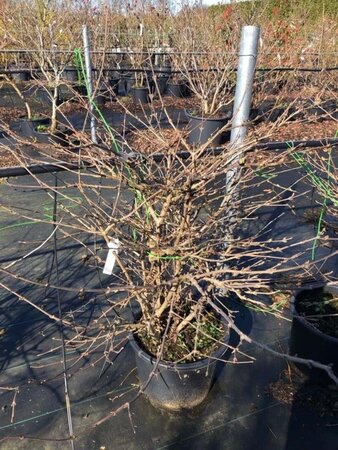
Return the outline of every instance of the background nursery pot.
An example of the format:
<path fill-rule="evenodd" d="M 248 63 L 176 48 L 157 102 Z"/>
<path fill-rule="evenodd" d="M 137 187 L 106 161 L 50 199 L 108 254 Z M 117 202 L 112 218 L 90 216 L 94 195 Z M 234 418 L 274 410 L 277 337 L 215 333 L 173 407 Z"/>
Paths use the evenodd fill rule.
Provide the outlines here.
<path fill-rule="evenodd" d="M 180 83 L 168 82 L 167 87 L 167 93 L 171 96 L 179 98 L 182 98 L 187 96 L 187 91 L 186 86 L 184 82 Z"/>
<path fill-rule="evenodd" d="M 309 297 L 314 299 L 317 296 L 321 296 L 325 293 L 329 294 L 338 295 L 338 288 L 326 286 L 321 288 L 301 290 L 291 301 L 291 308 L 293 315 L 293 319 L 289 347 L 291 355 L 296 355 L 300 357 L 316 361 L 326 365 L 331 364 L 336 377 L 338 374 L 338 338 L 325 333 L 312 324 L 307 318 L 300 314 L 300 303 L 307 300 Z M 332 381 L 324 371 L 316 368 L 311 368 L 302 364 L 298 367 L 311 378 L 311 380 L 322 383 L 332 383 Z"/>
<path fill-rule="evenodd" d="M 224 339 L 224 344 L 211 355 L 211 358 L 205 358 L 198 361 L 178 364 L 162 361 L 157 365 L 157 359 L 142 350 L 133 334 L 129 334 L 129 340 L 134 351 L 139 379 L 141 386 L 146 386 L 144 392 L 147 397 L 153 406 L 172 411 L 178 411 L 193 408 L 205 400 L 211 388 L 217 363 L 227 350 L 226 344 L 229 334 L 227 330 Z M 156 366 L 157 368 L 149 383 L 148 382 L 149 378 Z"/>
<path fill-rule="evenodd" d="M 28 70 L 16 68 L 13 68 L 11 72 L 11 76 L 13 80 L 20 82 L 21 81 L 28 81 L 30 78 L 30 73 Z"/>
<path fill-rule="evenodd" d="M 35 119 L 21 119 L 17 122 L 18 124 L 20 133 L 25 137 L 33 137 L 35 134 L 35 130 L 40 126 L 46 126 L 46 127 L 50 126 L 50 119 L 48 118 L 37 118 Z"/>
<path fill-rule="evenodd" d="M 131 90 L 133 101 L 138 104 L 139 103 L 144 104 L 149 102 L 149 91 L 148 87 L 133 87 Z"/>
<path fill-rule="evenodd" d="M 202 145 L 206 143 L 210 138 L 214 136 L 214 137 L 209 145 L 215 146 L 219 145 L 223 143 L 225 139 L 224 133 L 218 133 L 218 131 L 224 127 L 228 121 L 228 117 L 224 116 L 213 118 L 208 118 L 195 116 L 186 110 L 186 114 L 189 120 L 188 126 L 189 132 L 188 140 L 191 145 Z"/>
<path fill-rule="evenodd" d="M 76 67 L 72 66 L 67 66 L 64 68 L 63 75 L 64 80 L 65 80 L 71 83 L 77 83 L 78 81 L 78 71 Z"/>
<path fill-rule="evenodd" d="M 167 86 L 169 77 L 164 74 L 156 74 L 151 80 L 152 89 L 154 93 L 157 93 L 157 90 L 159 94 L 162 95 L 166 94 L 167 90 Z"/>
<path fill-rule="evenodd" d="M 61 128 L 63 129 L 59 129 L 52 131 L 46 131 L 48 132 L 40 131 L 36 130 L 34 135 L 33 136 L 36 140 L 36 141 L 40 143 L 53 144 L 59 145 L 63 147 L 68 147 L 70 143 L 69 139 L 73 132 L 71 129 L 65 128 Z"/>

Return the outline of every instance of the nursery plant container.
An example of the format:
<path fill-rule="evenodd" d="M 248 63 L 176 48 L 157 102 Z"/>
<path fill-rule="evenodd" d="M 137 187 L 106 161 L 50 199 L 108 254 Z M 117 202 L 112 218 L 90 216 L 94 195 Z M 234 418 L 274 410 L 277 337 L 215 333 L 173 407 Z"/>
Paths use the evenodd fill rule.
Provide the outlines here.
<path fill-rule="evenodd" d="M 33 136 L 39 143 L 54 144 L 59 145 L 63 147 L 65 147 L 69 146 L 69 138 L 72 133 L 72 130 L 68 129 L 58 129 L 52 132 L 51 131 L 43 132 L 35 131 L 35 133 Z"/>
<path fill-rule="evenodd" d="M 135 83 L 135 77 L 133 73 L 128 72 L 122 74 L 121 79 L 122 88 L 124 91 L 124 95 L 128 95 L 130 93 L 134 83 Z"/>
<path fill-rule="evenodd" d="M 191 145 L 202 145 L 209 141 L 210 138 L 215 137 L 211 140 L 210 145 L 214 147 L 220 145 L 224 142 L 225 136 L 221 132 L 216 136 L 217 132 L 227 124 L 228 118 L 224 116 L 213 118 L 198 117 L 186 111 L 187 116 L 189 121 L 188 126 L 189 131 L 188 140 Z"/>
<path fill-rule="evenodd" d="M 50 124 L 50 119 L 48 118 L 37 118 L 35 119 L 20 119 L 16 122 L 19 126 L 19 132 L 25 137 L 31 138 L 35 135 L 37 127 L 42 126 L 46 126 L 47 128 Z"/>
<path fill-rule="evenodd" d="M 76 67 L 72 66 L 66 66 L 63 72 L 63 79 L 71 83 L 76 83 L 78 80 L 78 71 Z"/>
<path fill-rule="evenodd" d="M 116 96 L 118 96 L 119 92 L 119 86 L 120 78 L 115 76 L 116 77 L 110 77 L 108 81 L 110 87 L 115 95 Z"/>
<path fill-rule="evenodd" d="M 47 106 L 51 106 L 52 105 L 52 101 L 53 93 L 48 91 L 45 89 L 39 89 L 37 92 L 37 97 L 41 103 Z M 58 106 L 62 104 L 62 101 L 60 97 L 60 90 L 59 88 L 58 97 L 56 100 L 56 102 L 57 106 Z"/>
<path fill-rule="evenodd" d="M 144 104 L 148 103 L 149 101 L 149 91 L 148 87 L 133 87 L 131 90 L 131 92 L 134 103 L 139 104 L 139 103 Z"/>
<path fill-rule="evenodd" d="M 178 83 L 168 82 L 167 87 L 167 91 L 168 95 L 178 98 L 181 98 L 186 97 L 187 94 L 186 87 L 185 83 L 181 82 L 182 83 Z"/>
<path fill-rule="evenodd" d="M 296 355 L 299 357 L 308 359 L 319 362 L 326 365 L 331 364 L 335 375 L 338 376 L 338 338 L 325 333 L 312 324 L 305 316 L 300 314 L 299 310 L 301 302 L 310 297 L 314 298 L 325 293 L 338 295 L 338 288 L 326 286 L 325 287 L 313 289 L 304 289 L 292 298 L 291 303 L 291 309 L 293 316 L 289 347 L 289 351 L 291 355 Z M 315 368 L 311 368 L 303 364 L 296 365 L 313 381 L 326 384 L 333 382 L 327 374 L 323 370 Z"/>
<path fill-rule="evenodd" d="M 109 96 L 108 95 L 107 89 L 103 88 L 102 88 L 97 91 L 95 99 L 95 102 L 98 107 L 104 107 L 105 104 L 108 99 Z"/>
<path fill-rule="evenodd" d="M 135 354 L 138 375 L 141 386 L 146 386 L 144 392 L 147 397 L 153 406 L 163 409 L 174 411 L 188 410 L 194 408 L 205 400 L 211 388 L 213 382 L 216 365 L 219 359 L 223 356 L 227 349 L 225 345 L 220 347 L 217 351 L 213 353 L 212 357 L 193 362 L 175 364 L 170 362 L 160 361 L 157 365 L 157 359 L 142 350 L 133 334 L 129 334 L 129 340 Z M 154 374 L 148 383 L 149 378 L 154 369 L 156 369 Z M 227 343 L 228 334 L 224 339 L 224 343 Z"/>
<path fill-rule="evenodd" d="M 334 100 L 327 100 L 318 105 L 314 105 L 312 102 L 308 102 L 306 110 L 306 115 L 311 118 L 317 121 L 322 121 L 326 119 L 330 119 L 332 118 L 337 119 L 338 115 L 337 102 Z"/>
<path fill-rule="evenodd" d="M 275 106 L 274 102 L 265 102 L 262 104 L 256 109 L 257 115 L 255 118 L 257 123 L 263 121 L 276 122 L 279 118 L 279 117 L 283 115 L 285 111 L 285 108 L 275 107 Z"/>
<path fill-rule="evenodd" d="M 87 96 L 87 88 L 85 84 L 79 84 L 75 86 L 75 90 L 82 96 L 84 97 Z"/>
<path fill-rule="evenodd" d="M 30 79 L 30 75 L 29 71 L 22 69 L 23 70 L 13 68 L 11 74 L 12 79 L 16 81 L 23 81 L 21 82 L 27 81 Z"/>
<path fill-rule="evenodd" d="M 152 82 L 154 93 L 158 93 L 161 95 L 165 95 L 167 91 L 167 87 L 169 78 L 169 76 L 164 74 L 157 74 L 152 78 Z M 157 88 L 156 86 L 157 83 Z"/>
<path fill-rule="evenodd" d="M 133 86 L 134 80 L 135 82 L 135 77 L 133 76 L 129 76 L 125 77 L 125 95 L 126 95 L 130 94 Z"/>
<path fill-rule="evenodd" d="M 19 131 L 24 137 L 32 139 L 40 143 L 54 143 L 63 146 L 69 146 L 69 137 L 72 133 L 72 130 L 68 129 L 59 129 L 52 132 L 42 132 L 38 131 L 38 127 L 41 126 L 48 128 L 51 122 L 49 118 L 39 118 L 35 119 L 21 119 L 17 122 L 19 126 Z"/>

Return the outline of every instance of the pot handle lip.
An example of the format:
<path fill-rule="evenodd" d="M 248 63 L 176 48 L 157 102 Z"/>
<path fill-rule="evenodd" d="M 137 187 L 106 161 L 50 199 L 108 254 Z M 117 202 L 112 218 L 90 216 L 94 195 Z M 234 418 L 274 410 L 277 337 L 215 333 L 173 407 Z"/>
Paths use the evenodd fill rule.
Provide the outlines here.
<path fill-rule="evenodd" d="M 324 287 L 324 291 L 327 292 L 332 293 L 330 294 L 338 295 L 338 284 L 334 282 L 328 282 Z"/>
<path fill-rule="evenodd" d="M 298 288 L 294 291 L 290 300 L 290 304 L 294 307 L 295 307 L 296 300 L 299 294 L 304 291 L 315 289 L 322 288 L 325 293 L 329 293 L 334 295 L 338 295 L 338 284 L 334 282 L 329 282 L 327 283 L 323 283 L 318 285 L 316 284 L 310 285 L 312 284 L 310 284 L 306 286 L 302 286 Z"/>

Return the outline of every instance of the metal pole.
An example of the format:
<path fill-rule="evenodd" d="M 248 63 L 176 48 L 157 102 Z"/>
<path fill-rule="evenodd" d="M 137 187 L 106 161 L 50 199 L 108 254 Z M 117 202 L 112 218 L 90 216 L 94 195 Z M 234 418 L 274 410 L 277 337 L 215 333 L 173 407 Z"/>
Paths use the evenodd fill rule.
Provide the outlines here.
<path fill-rule="evenodd" d="M 256 64 L 258 45 L 260 34 L 260 28 L 256 26 L 244 26 L 242 29 L 239 53 L 239 57 L 234 104 L 232 126 L 230 142 L 231 144 L 240 145 L 245 139 L 247 132 L 247 126 L 246 124 L 249 118 L 251 106 L 252 92 L 253 82 Z"/>
<path fill-rule="evenodd" d="M 231 134 L 230 139 L 230 144 L 235 153 L 233 162 L 238 163 L 240 158 L 240 147 L 245 139 L 247 132 L 247 123 L 250 114 L 253 82 L 256 64 L 258 45 L 260 33 L 259 27 L 255 26 L 245 26 L 242 28 L 240 44 L 235 95 L 234 102 Z M 234 206 L 240 195 L 237 184 L 241 174 L 239 166 L 227 171 L 226 176 L 226 193 L 231 193 Z M 226 221 L 227 222 L 225 232 L 227 237 L 232 238 L 233 228 L 239 221 L 239 212 L 236 207 L 229 209 Z M 239 152 L 235 151 L 239 146 Z"/>
<path fill-rule="evenodd" d="M 85 64 L 87 80 L 86 87 L 87 85 L 87 92 L 89 100 L 90 120 L 91 138 L 93 143 L 97 144 L 96 131 L 96 122 L 94 114 L 93 97 L 93 88 L 92 71 L 92 67 L 90 53 L 90 48 L 89 33 L 88 26 L 84 24 L 83 29 L 83 38 L 84 50 Z"/>

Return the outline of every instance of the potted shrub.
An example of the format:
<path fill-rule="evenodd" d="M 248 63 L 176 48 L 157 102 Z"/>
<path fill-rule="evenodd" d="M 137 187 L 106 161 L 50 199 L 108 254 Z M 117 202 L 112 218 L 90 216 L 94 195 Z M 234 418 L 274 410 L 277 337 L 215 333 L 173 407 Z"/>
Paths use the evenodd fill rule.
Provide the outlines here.
<path fill-rule="evenodd" d="M 191 91 L 196 97 L 198 101 L 198 108 L 186 112 L 189 122 L 188 126 L 189 130 L 189 144 L 196 145 L 208 144 L 214 146 L 221 144 L 224 140 L 221 130 L 224 129 L 229 119 L 228 114 L 224 112 L 224 107 L 231 102 L 230 89 L 233 69 L 232 64 L 228 61 L 226 62 L 217 55 L 213 57 L 209 55 L 202 55 L 198 56 L 192 56 L 190 65 L 184 63 L 184 75 Z"/>
<path fill-rule="evenodd" d="M 181 55 L 178 53 L 174 53 L 170 55 L 172 72 L 167 84 L 167 90 L 168 94 L 174 97 L 181 98 L 186 96 L 188 92 L 187 86 L 184 78 L 182 74 L 183 61 Z"/>
<path fill-rule="evenodd" d="M 149 80 L 145 68 L 146 63 L 151 59 L 151 56 L 145 53 L 144 46 L 144 26 L 142 21 L 139 25 L 139 34 L 136 39 L 133 43 L 134 44 L 132 48 L 129 48 L 129 52 L 128 54 L 133 71 L 132 75 L 133 79 L 130 79 L 131 86 L 131 90 L 132 97 L 135 103 L 149 103 Z"/>
<path fill-rule="evenodd" d="M 290 340 L 290 354 L 328 365 L 332 365 L 333 372 L 338 376 L 338 286 L 325 285 L 319 288 L 309 289 L 310 288 L 300 290 L 293 298 L 291 303 L 293 316 L 292 326 Z M 307 373 L 312 380 L 327 383 L 332 382 L 325 372 L 314 367 L 301 365 L 301 370 Z"/>
<path fill-rule="evenodd" d="M 31 108 L 26 98 L 19 87 L 17 81 L 8 77 L 9 76 L 4 75 L 5 80 L 14 90 L 19 97 L 24 103 L 26 111 L 27 117 L 25 118 L 21 118 L 15 123 L 17 123 L 20 134 L 25 137 L 30 139 L 39 140 L 39 132 L 49 129 L 51 123 L 50 118 L 46 117 L 38 116 L 32 114 Z M 47 142 L 46 137 L 42 141 Z M 56 139 L 58 137 L 55 135 Z"/>
<path fill-rule="evenodd" d="M 133 75 L 129 80 L 131 86 L 130 91 L 133 99 L 135 103 L 149 103 L 149 91 L 148 78 L 145 69 L 144 64 L 145 60 L 143 54 L 135 54 L 131 53 L 130 58 L 132 62 L 132 67 L 134 71 Z"/>
<path fill-rule="evenodd" d="M 65 146 L 69 145 L 69 141 L 68 138 L 72 133 L 71 129 L 58 126 L 55 117 L 55 124 L 52 129 L 52 120 L 48 117 L 40 115 L 33 115 L 29 103 L 15 82 L 7 77 L 6 80 L 13 88 L 17 94 L 24 102 L 26 110 L 27 116 L 26 118 L 20 118 L 16 123 L 19 133 L 24 137 L 30 140 L 42 143 L 53 143 Z"/>
<path fill-rule="evenodd" d="M 128 163 L 110 173 L 109 164 L 101 165 L 102 173 L 108 173 L 111 180 L 119 179 L 122 186 L 131 192 L 134 198 L 133 202 L 122 200 L 114 205 L 115 213 L 110 222 L 101 227 L 102 236 L 109 242 L 118 242 L 120 247 L 116 262 L 116 270 L 121 284 L 136 286 L 133 292 L 127 293 L 122 305 L 136 302 L 139 317 L 136 323 L 123 324 L 123 329 L 130 332 L 129 339 L 135 353 L 141 388 L 152 403 L 159 407 L 174 410 L 194 407 L 205 399 L 212 383 L 215 366 L 227 350 L 228 326 L 211 306 L 211 299 L 215 298 L 215 288 L 227 271 L 225 267 L 214 284 L 212 273 L 216 270 L 218 261 L 223 258 L 224 234 L 221 218 L 225 216 L 228 205 L 215 210 L 215 188 L 207 190 L 226 167 L 226 159 L 202 156 L 193 162 L 189 160 L 186 165 L 172 164 L 170 156 L 161 158 L 158 163 L 150 162 L 140 165 L 138 159 L 128 159 Z M 98 225 L 102 219 L 97 215 Z"/>
<path fill-rule="evenodd" d="M 290 353 L 327 365 L 331 364 L 334 374 L 338 377 L 338 288 L 337 283 L 328 281 L 336 279 L 337 273 L 336 255 L 333 251 L 334 259 L 334 264 L 331 270 L 330 277 L 322 275 L 322 286 L 313 288 L 304 286 L 292 299 L 292 309 L 293 317 L 290 341 Z M 314 223 L 316 234 L 312 245 L 311 258 L 315 260 L 318 248 L 322 245 L 329 248 L 335 247 L 338 231 L 338 196 L 337 169 L 334 163 L 333 149 L 328 149 L 327 152 L 315 151 L 310 155 L 298 150 L 292 153 L 294 159 L 305 173 L 307 182 L 313 187 L 312 195 L 318 204 L 322 205 L 321 210 L 317 214 L 314 209 L 306 218 Z M 315 368 L 310 365 L 301 367 L 313 380 L 325 383 L 333 383 L 326 373 Z"/>
<path fill-rule="evenodd" d="M 26 22 L 29 27 L 29 32 L 16 34 L 14 30 L 8 30 L 9 37 L 14 45 L 20 48 L 27 48 L 27 45 L 31 49 L 30 56 L 31 63 L 38 71 L 32 72 L 33 79 L 43 102 L 48 102 L 51 108 L 50 119 L 50 131 L 53 133 L 57 128 L 57 117 L 58 107 L 60 103 L 60 87 L 67 71 L 68 60 L 58 54 L 57 49 L 61 47 L 65 50 L 65 54 L 72 49 L 74 39 L 76 34 L 76 29 L 73 35 L 70 29 L 65 33 L 69 19 L 65 13 L 62 6 L 54 2 L 44 2 L 46 3 L 33 2 L 32 7 L 24 10 L 27 11 Z"/>
<path fill-rule="evenodd" d="M 243 265 L 243 259 L 249 258 L 254 248 L 255 259 L 266 260 L 269 256 L 268 245 L 258 244 L 250 236 L 237 239 L 235 231 L 244 227 L 249 214 L 237 195 L 239 185 L 243 186 L 255 175 L 249 169 L 244 175 L 237 171 L 225 191 L 224 186 L 227 171 L 235 169 L 232 162 L 246 148 L 231 149 L 218 155 L 204 152 L 204 146 L 192 150 L 182 137 L 179 145 L 166 153 L 149 156 L 140 153 L 139 145 L 123 140 L 123 150 L 115 147 L 113 156 L 109 145 L 110 158 L 97 160 L 95 153 L 87 156 L 86 162 L 96 168 L 95 177 L 105 176 L 105 195 L 109 202 L 103 201 L 104 207 L 97 208 L 96 195 L 86 195 L 85 216 L 79 216 L 73 228 L 102 236 L 111 252 L 105 268 L 107 287 L 104 292 L 120 292 L 122 296 L 110 297 L 110 303 L 119 316 L 110 337 L 119 335 L 125 344 L 125 333 L 129 332 L 129 341 L 135 352 L 141 391 L 158 407 L 174 410 L 192 408 L 205 399 L 211 386 L 216 362 L 226 358 L 229 329 L 233 322 L 232 313 L 221 296 L 220 289 L 226 296 L 237 295 L 245 302 L 250 302 L 250 291 L 269 293 L 269 277 L 261 274 L 273 273 L 275 267 L 282 271 L 293 270 L 286 257 L 284 266 L 281 258 L 271 260 L 267 269 L 261 269 L 261 264 Z M 158 136 L 158 129 L 149 125 L 146 132 Z M 255 297 L 253 303 L 264 309 L 264 303 Z M 126 317 L 127 308 L 133 309 L 133 317 Z M 87 188 L 90 184 L 85 173 L 83 182 Z M 114 194 L 117 184 L 119 188 L 119 195 Z M 98 191 L 94 182 L 93 193 Z M 264 198 L 262 206 L 269 202 Z M 260 208 L 256 201 L 254 209 Z M 181 148 L 186 150 L 181 157 Z"/>
<path fill-rule="evenodd" d="M 170 77 L 171 71 L 172 70 L 171 65 L 164 55 L 162 55 L 160 64 L 159 59 L 159 54 L 155 65 L 151 67 L 151 69 L 149 72 L 149 76 L 151 80 L 154 93 L 156 93 L 160 96 L 167 94 L 168 81 Z M 161 51 L 160 47 L 157 51 Z"/>

